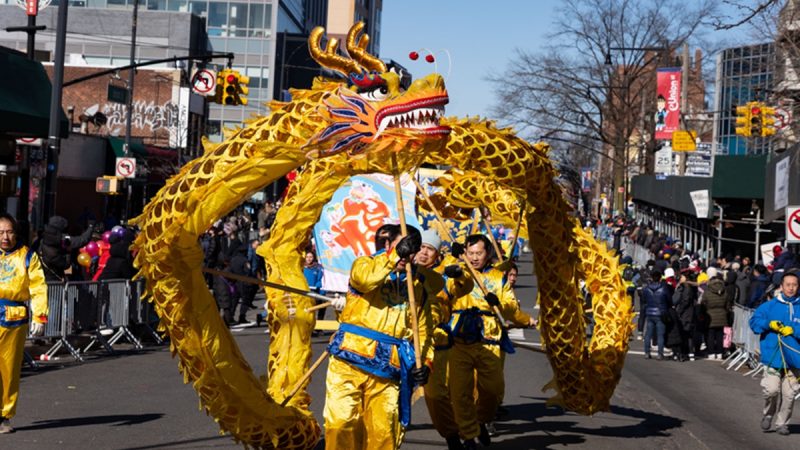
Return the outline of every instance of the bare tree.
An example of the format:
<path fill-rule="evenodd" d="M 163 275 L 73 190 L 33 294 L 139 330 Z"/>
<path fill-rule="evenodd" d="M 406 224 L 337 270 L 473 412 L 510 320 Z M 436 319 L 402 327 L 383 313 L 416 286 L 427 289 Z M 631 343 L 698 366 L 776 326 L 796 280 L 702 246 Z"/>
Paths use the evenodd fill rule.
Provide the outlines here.
<path fill-rule="evenodd" d="M 613 175 L 616 186 L 621 186 L 630 160 L 630 145 L 632 137 L 639 136 L 641 142 L 651 141 L 652 114 L 655 110 L 655 67 L 674 64 L 674 50 L 688 40 L 714 12 L 717 2 L 710 0 L 687 2 L 676 0 L 647 1 L 625 0 L 564 0 L 556 25 L 558 30 L 545 52 L 538 54 L 519 49 L 503 74 L 489 76 L 497 89 L 498 101 L 493 111 L 498 117 L 533 137 L 545 135 L 580 144 L 607 155 L 599 162 L 615 161 Z M 623 50 L 623 48 L 662 48 L 662 51 Z"/>

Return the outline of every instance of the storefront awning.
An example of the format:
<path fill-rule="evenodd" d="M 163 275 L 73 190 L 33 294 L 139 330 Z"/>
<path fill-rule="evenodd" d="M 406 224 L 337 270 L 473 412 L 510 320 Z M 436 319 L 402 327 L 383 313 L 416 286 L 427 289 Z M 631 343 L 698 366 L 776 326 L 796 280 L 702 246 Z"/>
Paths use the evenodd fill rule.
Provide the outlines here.
<path fill-rule="evenodd" d="M 49 79 L 41 63 L 30 60 L 23 54 L 0 46 L 0 134 L 15 138 L 24 137 L 47 138 L 49 133 L 50 111 L 50 106 L 52 87 Z M 59 136 L 65 139 L 68 135 L 68 121 L 62 109 L 59 131 Z"/>

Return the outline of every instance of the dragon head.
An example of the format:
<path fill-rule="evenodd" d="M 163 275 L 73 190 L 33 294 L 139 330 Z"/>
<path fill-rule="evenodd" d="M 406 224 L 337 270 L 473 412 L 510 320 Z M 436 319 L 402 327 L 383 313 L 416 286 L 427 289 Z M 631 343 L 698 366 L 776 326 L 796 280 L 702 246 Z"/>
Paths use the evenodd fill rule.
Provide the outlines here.
<path fill-rule="evenodd" d="M 325 125 L 308 142 L 305 147 L 311 156 L 321 157 L 346 152 L 350 156 L 366 155 L 388 150 L 398 152 L 403 149 L 416 148 L 431 142 L 444 142 L 451 128 L 439 124 L 444 112 L 444 106 L 449 100 L 442 77 L 435 73 L 412 82 L 410 75 L 401 67 L 387 64 L 365 51 L 370 38 L 365 34 L 356 39 L 365 24 L 359 23 L 352 27 L 347 36 L 346 47 L 349 59 L 337 54 L 338 41 L 331 37 L 323 51 L 319 43 L 325 30 L 320 27 L 314 28 L 309 39 L 309 46 L 312 57 L 322 66 L 340 73 L 346 80 L 324 98 L 317 112 L 325 119 Z"/>

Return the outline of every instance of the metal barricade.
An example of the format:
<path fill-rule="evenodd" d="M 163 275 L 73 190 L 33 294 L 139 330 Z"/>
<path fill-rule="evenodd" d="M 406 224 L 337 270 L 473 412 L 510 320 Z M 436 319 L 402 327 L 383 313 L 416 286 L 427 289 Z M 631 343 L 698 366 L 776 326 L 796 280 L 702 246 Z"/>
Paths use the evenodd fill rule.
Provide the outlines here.
<path fill-rule="evenodd" d="M 69 341 L 67 337 L 69 333 L 68 325 L 74 321 L 73 309 L 68 310 L 66 306 L 66 293 L 65 284 L 58 282 L 47 282 L 48 311 L 48 321 L 42 336 L 34 337 L 29 336 L 28 339 L 44 339 L 55 340 L 55 342 L 43 355 L 48 359 L 52 358 L 61 348 L 65 348 L 77 361 L 83 361 L 80 353 Z M 39 366 L 32 357 L 29 361 L 33 367 Z"/>
<path fill-rule="evenodd" d="M 732 343 L 736 345 L 736 349 L 722 364 L 727 365 L 726 370 L 738 370 L 746 364 L 752 369 L 743 375 L 746 376 L 751 375 L 753 376 L 759 373 L 763 370 L 763 365 L 759 362 L 760 346 L 760 336 L 754 333 L 751 329 L 749 323 L 754 311 L 755 310 L 736 304 L 733 310 L 734 314 Z"/>
<path fill-rule="evenodd" d="M 125 338 L 137 349 L 143 349 L 142 344 L 133 334 L 129 329 L 130 319 L 130 282 L 126 279 L 120 279 L 116 280 L 104 280 L 100 282 L 99 289 L 101 301 L 101 306 L 100 311 L 101 315 L 100 319 L 105 326 L 116 331 L 108 341 L 111 346 L 117 343 L 120 339 Z"/>
<path fill-rule="evenodd" d="M 134 323 L 158 344 L 163 344 L 163 340 L 155 330 L 159 319 L 152 304 L 144 299 L 146 285 L 144 277 L 130 281 L 130 310 L 132 314 Z"/>
<path fill-rule="evenodd" d="M 88 332 L 92 334 L 92 338 L 88 345 L 80 352 L 87 353 L 95 343 L 100 343 L 108 353 L 114 354 L 114 351 L 99 328 L 102 324 L 101 315 L 101 300 L 99 296 L 99 282 L 91 281 L 82 281 L 76 282 L 70 281 L 65 284 L 65 301 L 67 313 L 73 317 L 73 321 L 68 321 L 64 329 L 67 334 L 79 334 L 83 332 Z"/>

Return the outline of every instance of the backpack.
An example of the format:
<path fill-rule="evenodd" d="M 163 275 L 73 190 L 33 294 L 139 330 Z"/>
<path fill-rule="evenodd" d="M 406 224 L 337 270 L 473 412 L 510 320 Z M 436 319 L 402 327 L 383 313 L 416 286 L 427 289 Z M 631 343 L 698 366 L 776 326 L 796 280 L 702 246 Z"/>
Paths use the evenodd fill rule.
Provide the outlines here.
<path fill-rule="evenodd" d="M 629 265 L 623 269 L 622 278 L 626 281 L 632 281 L 633 278 L 635 274 L 635 270 Z"/>

